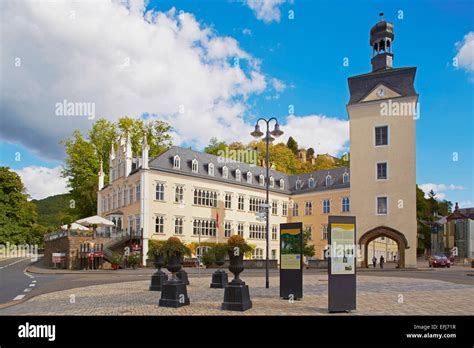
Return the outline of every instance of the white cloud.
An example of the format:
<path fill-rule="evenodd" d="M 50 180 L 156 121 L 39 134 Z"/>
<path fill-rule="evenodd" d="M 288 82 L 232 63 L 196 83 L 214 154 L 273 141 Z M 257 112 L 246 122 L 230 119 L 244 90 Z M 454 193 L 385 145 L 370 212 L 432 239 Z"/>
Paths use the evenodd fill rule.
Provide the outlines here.
<path fill-rule="evenodd" d="M 327 153 L 335 155 L 347 150 L 347 146 L 349 141 L 349 122 L 347 121 L 323 115 L 317 115 L 297 116 L 289 115 L 285 124 L 280 127 L 285 132 L 281 140 L 286 143 L 290 135 L 297 141 L 299 146 L 306 148 L 312 147 L 317 154 L 322 153 Z"/>
<path fill-rule="evenodd" d="M 16 171 L 21 178 L 23 183 L 27 189 L 27 193 L 34 199 L 42 199 L 50 196 L 69 192 L 67 185 L 67 179 L 61 177 L 62 166 L 58 166 L 54 168 L 50 168 L 38 166 L 28 166 Z"/>
<path fill-rule="evenodd" d="M 249 8 L 252 9 L 258 19 L 266 23 L 269 23 L 273 21 L 280 22 L 281 14 L 279 6 L 287 1 L 285 0 L 246 0 L 246 3 Z"/>
<path fill-rule="evenodd" d="M 458 204 L 460 208 L 469 208 L 474 206 L 474 202 L 470 200 L 465 200 L 467 201 L 460 201 Z"/>
<path fill-rule="evenodd" d="M 276 78 L 272 78 L 272 80 L 271 80 L 273 88 L 278 92 L 281 92 L 285 90 L 286 88 L 286 84 L 282 81 Z"/>
<path fill-rule="evenodd" d="M 456 57 L 458 64 L 458 66 L 470 72 L 474 72 L 474 32 L 470 32 L 465 35 L 462 42 L 458 42 L 455 44 L 458 51 Z"/>
<path fill-rule="evenodd" d="M 247 28 L 244 28 L 242 31 L 243 34 L 245 35 L 252 36 L 252 32 L 251 29 Z"/>
<path fill-rule="evenodd" d="M 260 70 L 260 61 L 241 49 L 234 38 L 218 36 L 212 28 L 199 22 L 189 13 L 179 13 L 173 8 L 166 12 L 143 12 L 143 1 L 132 1 L 125 7 L 119 1 L 77 2 L 30 1 L 1 1 L 2 23 L 2 48 L 0 55 L 2 80 L 7 81 L 0 95 L 0 113 L 2 117 L 0 137 L 7 141 L 18 142 L 48 158 L 64 157 L 63 146 L 58 144 L 59 140 L 69 137 L 75 128 L 86 132 L 94 121 L 83 117 L 59 117 L 54 114 L 55 104 L 62 101 L 95 103 L 95 115 L 113 120 L 125 115 L 136 117 L 146 112 L 171 123 L 175 132 L 175 144 L 186 143 L 202 147 L 214 136 L 226 141 L 239 139 L 242 129 L 252 128 L 242 120 L 248 108 L 247 98 L 267 89 L 267 78 Z M 236 58 L 248 64 L 235 64 Z"/>
<path fill-rule="evenodd" d="M 436 194 L 435 198 L 438 200 L 444 200 L 446 199 L 447 191 L 454 191 L 465 190 L 465 187 L 459 185 L 449 184 L 443 184 L 428 183 L 424 184 L 418 185 L 420 189 L 422 189 L 425 194 L 425 198 L 429 198 L 429 193 L 432 189 L 435 194 Z"/>

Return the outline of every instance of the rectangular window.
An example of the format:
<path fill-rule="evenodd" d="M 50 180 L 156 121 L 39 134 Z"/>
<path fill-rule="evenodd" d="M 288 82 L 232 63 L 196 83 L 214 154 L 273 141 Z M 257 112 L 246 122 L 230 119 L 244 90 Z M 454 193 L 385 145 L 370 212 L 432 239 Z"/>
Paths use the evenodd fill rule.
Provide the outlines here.
<path fill-rule="evenodd" d="M 386 180 L 388 179 L 387 162 L 379 162 L 381 163 L 377 163 L 377 180 Z"/>
<path fill-rule="evenodd" d="M 260 198 L 251 197 L 249 200 L 249 211 L 252 212 L 259 212 L 260 210 L 260 205 L 265 203 L 265 200 Z"/>
<path fill-rule="evenodd" d="M 130 187 L 129 190 L 129 204 L 133 204 L 133 187 Z"/>
<path fill-rule="evenodd" d="M 155 221 L 155 233 L 164 233 L 164 217 L 162 216 L 156 216 Z"/>
<path fill-rule="evenodd" d="M 278 229 L 277 226 L 272 226 L 272 240 L 277 240 L 278 233 Z"/>
<path fill-rule="evenodd" d="M 238 198 L 238 210 L 244 210 L 244 196 L 240 195 Z"/>
<path fill-rule="evenodd" d="M 201 189 L 194 189 L 194 204 L 197 205 L 205 206 L 210 207 L 217 207 L 217 192 Z"/>
<path fill-rule="evenodd" d="M 292 215 L 294 216 L 298 216 L 299 212 L 299 208 L 298 203 L 293 203 Z"/>
<path fill-rule="evenodd" d="M 284 202 L 282 205 L 282 214 L 283 216 L 287 216 L 288 214 L 288 203 Z"/>
<path fill-rule="evenodd" d="M 238 230 L 237 228 L 238 234 L 239 235 L 241 235 L 239 236 L 244 237 L 244 225 L 241 223 L 238 224 Z"/>
<path fill-rule="evenodd" d="M 162 183 L 156 183 L 156 186 L 155 199 L 160 201 L 164 201 L 164 184 Z"/>
<path fill-rule="evenodd" d="M 229 222 L 225 222 L 224 227 L 224 236 L 226 237 L 230 237 L 231 235 L 231 223 Z"/>
<path fill-rule="evenodd" d="M 349 212 L 350 210 L 350 204 L 349 197 L 343 197 L 342 200 L 342 212 Z"/>
<path fill-rule="evenodd" d="M 136 236 L 140 236 L 141 234 L 141 226 L 140 215 L 136 215 L 135 218 L 135 234 Z"/>
<path fill-rule="evenodd" d="M 259 239 L 263 240 L 266 239 L 266 232 L 265 225 L 263 225 L 251 224 L 249 227 L 249 239 Z"/>
<path fill-rule="evenodd" d="M 382 197 L 377 197 L 377 214 L 380 215 L 384 215 L 388 214 L 388 197 L 384 196 Z"/>
<path fill-rule="evenodd" d="M 175 189 L 175 202 L 178 203 L 183 203 L 184 201 L 184 189 L 182 185 L 177 185 Z"/>
<path fill-rule="evenodd" d="M 322 224 L 321 226 L 322 236 L 322 240 L 327 240 L 328 238 L 328 225 L 326 224 Z"/>
<path fill-rule="evenodd" d="M 278 202 L 274 200 L 273 202 L 272 200 L 272 213 L 273 215 L 277 215 L 278 210 L 277 205 L 278 207 Z"/>
<path fill-rule="evenodd" d="M 273 249 L 271 251 L 271 259 L 275 260 L 276 259 L 277 259 L 276 255 L 276 251 L 277 250 Z"/>
<path fill-rule="evenodd" d="M 329 214 L 330 212 L 330 201 L 331 200 L 327 199 L 323 201 L 323 213 L 325 214 Z"/>
<path fill-rule="evenodd" d="M 225 208 L 227 209 L 231 209 L 232 203 L 232 195 L 230 193 L 226 193 L 225 196 Z"/>
<path fill-rule="evenodd" d="M 307 201 L 306 203 L 305 201 L 305 215 L 312 215 L 312 203 L 311 201 Z"/>
<path fill-rule="evenodd" d="M 183 235 L 183 218 L 179 217 L 175 219 L 175 234 Z"/>
<path fill-rule="evenodd" d="M 217 226 L 216 220 L 200 219 L 197 219 L 193 220 L 193 235 L 210 236 L 216 236 Z"/>
<path fill-rule="evenodd" d="M 140 201 L 141 193 L 141 187 L 139 183 L 136 187 L 136 201 L 138 202 Z"/>
<path fill-rule="evenodd" d="M 381 146 L 388 145 L 388 126 L 377 126 L 379 127 L 375 127 L 375 146 Z"/>

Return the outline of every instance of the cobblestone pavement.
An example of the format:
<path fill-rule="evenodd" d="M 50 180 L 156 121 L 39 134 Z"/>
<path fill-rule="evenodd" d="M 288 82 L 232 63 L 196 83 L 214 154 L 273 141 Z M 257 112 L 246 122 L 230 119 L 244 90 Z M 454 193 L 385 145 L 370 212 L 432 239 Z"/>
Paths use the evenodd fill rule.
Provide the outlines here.
<path fill-rule="evenodd" d="M 191 305 L 175 309 L 158 307 L 160 292 L 148 291 L 149 280 L 90 286 L 40 295 L 20 304 L 0 310 L 0 315 L 282 315 L 327 315 L 327 275 L 305 275 L 304 284 L 304 299 L 291 303 L 287 300 L 279 299 L 279 276 L 271 276 L 271 289 L 264 289 L 264 277 L 247 277 L 243 273 L 243 278 L 249 286 L 253 308 L 243 313 L 220 310 L 223 299 L 224 289 L 209 289 L 210 276 L 191 276 L 188 291 Z M 357 287 L 357 310 L 351 314 L 356 315 L 474 315 L 474 286 L 451 283 L 435 280 L 382 277 L 358 276 Z M 75 302 L 71 304 L 72 294 Z"/>

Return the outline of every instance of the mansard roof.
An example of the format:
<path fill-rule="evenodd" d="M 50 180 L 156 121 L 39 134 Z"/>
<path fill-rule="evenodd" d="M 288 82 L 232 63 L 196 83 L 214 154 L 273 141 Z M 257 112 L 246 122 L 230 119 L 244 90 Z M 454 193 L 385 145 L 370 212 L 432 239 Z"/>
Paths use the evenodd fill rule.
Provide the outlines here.
<path fill-rule="evenodd" d="M 179 174 L 249 187 L 264 189 L 265 186 L 260 185 L 258 178 L 261 174 L 266 175 L 266 168 L 241 162 L 235 162 L 213 155 L 175 146 L 172 146 L 169 150 L 149 161 L 149 169 Z M 270 169 L 268 174 L 275 179 L 274 188 L 270 187 L 270 191 L 288 194 L 296 194 L 342 188 L 349 188 L 349 183 L 343 183 L 343 175 L 345 172 L 349 173 L 349 168 L 342 167 L 326 170 L 316 171 L 311 173 L 301 174 L 290 176 L 278 171 Z M 215 172 L 214 176 L 208 176 L 208 167 L 209 163 L 213 163 L 215 167 Z M 192 172 L 192 162 L 195 158 L 198 162 L 198 173 Z M 325 186 L 325 178 L 329 173 L 334 181 L 331 185 Z M 311 176 L 315 179 L 316 187 L 309 188 L 307 183 Z M 180 168 L 174 168 L 174 158 L 177 154 L 180 158 Z M 246 173 L 250 171 L 252 173 L 253 179 L 251 184 L 247 183 L 246 178 Z M 228 178 L 224 178 L 222 174 L 224 165 L 229 169 Z M 298 178 L 304 182 L 300 189 L 296 190 L 296 182 Z M 236 171 L 239 168 L 241 172 L 241 181 L 236 181 Z M 280 189 L 280 179 L 284 179 L 284 189 Z"/>
<path fill-rule="evenodd" d="M 378 71 L 351 77 L 348 80 L 350 95 L 350 99 L 349 104 L 354 104 L 358 103 L 366 97 L 371 92 L 372 92 L 377 85 L 382 84 L 396 92 L 402 96 L 416 96 L 417 93 L 414 87 L 414 82 L 416 71 L 416 67 L 409 67 L 407 68 L 396 68 Z"/>

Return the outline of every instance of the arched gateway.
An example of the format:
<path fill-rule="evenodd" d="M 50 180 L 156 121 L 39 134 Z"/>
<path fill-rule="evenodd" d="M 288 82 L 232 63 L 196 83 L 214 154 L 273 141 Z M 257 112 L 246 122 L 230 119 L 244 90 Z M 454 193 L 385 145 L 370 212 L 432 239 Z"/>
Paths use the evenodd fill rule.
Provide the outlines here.
<path fill-rule="evenodd" d="M 400 269 L 405 267 L 405 250 L 409 248 L 408 242 L 406 238 L 403 234 L 396 230 L 392 228 L 385 226 L 379 226 L 367 232 L 360 237 L 359 241 L 359 245 L 363 245 L 364 249 L 363 258 L 361 266 L 367 269 L 369 260 L 367 259 L 369 243 L 377 238 L 381 237 L 385 237 L 389 238 L 393 240 L 397 243 L 399 255 L 398 260 Z"/>

